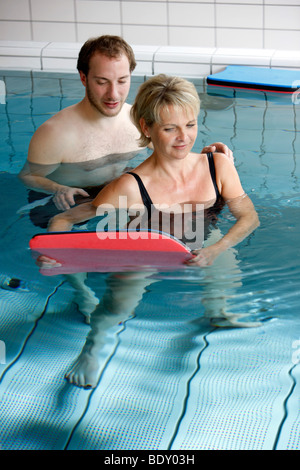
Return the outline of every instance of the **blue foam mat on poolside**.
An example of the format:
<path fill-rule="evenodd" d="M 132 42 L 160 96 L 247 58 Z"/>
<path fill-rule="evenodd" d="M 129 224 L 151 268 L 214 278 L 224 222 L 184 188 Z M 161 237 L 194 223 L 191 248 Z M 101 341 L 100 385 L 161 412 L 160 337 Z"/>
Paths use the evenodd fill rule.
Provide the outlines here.
<path fill-rule="evenodd" d="M 284 92 L 295 92 L 300 86 L 300 70 L 292 70 L 276 69 L 245 66 L 241 66 L 231 65 L 221 72 L 207 76 L 207 84 L 212 85 L 227 86 L 239 88 L 250 88 Z"/>

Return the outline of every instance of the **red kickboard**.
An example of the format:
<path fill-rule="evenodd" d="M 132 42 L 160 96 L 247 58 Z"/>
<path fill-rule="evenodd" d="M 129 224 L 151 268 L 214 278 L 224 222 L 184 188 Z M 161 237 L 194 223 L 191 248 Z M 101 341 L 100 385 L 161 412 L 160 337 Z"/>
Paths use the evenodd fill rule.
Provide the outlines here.
<path fill-rule="evenodd" d="M 61 266 L 40 269 L 41 274 L 49 276 L 60 274 L 68 274 L 80 272 L 108 272 L 129 271 L 150 269 L 169 270 L 184 267 L 184 262 L 193 257 L 188 247 L 171 235 L 155 231 L 134 231 L 100 232 L 54 232 L 35 235 L 30 241 L 29 245 L 34 258 L 44 255 L 57 261 Z"/>

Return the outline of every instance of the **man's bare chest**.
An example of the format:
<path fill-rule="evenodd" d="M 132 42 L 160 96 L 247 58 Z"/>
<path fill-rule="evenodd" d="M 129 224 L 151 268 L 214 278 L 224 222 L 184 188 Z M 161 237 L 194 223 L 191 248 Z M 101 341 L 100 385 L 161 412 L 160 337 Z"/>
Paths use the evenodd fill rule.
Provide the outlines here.
<path fill-rule="evenodd" d="M 70 147 L 63 157 L 63 163 L 85 162 L 94 160 L 113 154 L 121 154 L 138 150 L 139 148 L 137 141 L 137 133 L 131 129 L 119 129 L 118 132 L 105 132 L 90 131 L 81 132 L 79 131 L 70 143 Z"/>

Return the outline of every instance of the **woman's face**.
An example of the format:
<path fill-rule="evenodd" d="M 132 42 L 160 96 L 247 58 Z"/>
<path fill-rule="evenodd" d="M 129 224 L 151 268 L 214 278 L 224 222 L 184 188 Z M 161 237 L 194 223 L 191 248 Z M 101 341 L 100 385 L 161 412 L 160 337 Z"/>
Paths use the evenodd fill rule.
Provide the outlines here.
<path fill-rule="evenodd" d="M 163 155 L 169 158 L 182 159 L 189 154 L 196 140 L 198 128 L 197 123 L 197 116 L 195 116 L 195 112 L 190 107 L 185 109 L 171 105 L 169 105 L 162 109 L 160 113 L 161 123 L 155 123 L 145 131 L 150 135 L 156 154 Z"/>

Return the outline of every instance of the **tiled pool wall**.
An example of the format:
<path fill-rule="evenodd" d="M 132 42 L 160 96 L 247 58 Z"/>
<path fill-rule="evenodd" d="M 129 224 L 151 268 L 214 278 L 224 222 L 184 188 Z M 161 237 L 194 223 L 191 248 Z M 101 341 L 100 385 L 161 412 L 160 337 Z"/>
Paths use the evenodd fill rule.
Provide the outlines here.
<path fill-rule="evenodd" d="M 163 46 L 208 47 L 230 47 L 299 50 L 300 38 L 300 0 L 151 0 L 0 0 L 0 40 L 40 41 L 45 42 L 83 42 L 89 37 L 104 34 L 114 34 L 121 35 L 131 44 L 141 44 Z"/>
<path fill-rule="evenodd" d="M 55 70 L 75 72 L 78 52 L 84 41 L 91 37 L 106 34 L 119 34 L 133 46 L 137 59 L 136 75 L 150 75 L 162 72 L 191 77 L 204 77 L 211 73 L 217 72 L 230 64 L 300 69 L 300 0 L 165 0 L 20 0 L 0 0 L 0 68 L 28 69 L 33 70 Z"/>
<path fill-rule="evenodd" d="M 137 66 L 133 74 L 139 76 L 163 73 L 197 78 L 221 71 L 228 65 L 243 65 L 265 67 L 293 69 L 300 70 L 300 51 L 294 51 L 270 49 L 236 48 L 205 48 L 201 47 L 132 45 L 137 61 Z M 27 41 L 0 41 L 0 68 L 4 69 L 53 71 L 70 72 L 76 72 L 77 57 L 82 43 L 43 42 Z"/>

